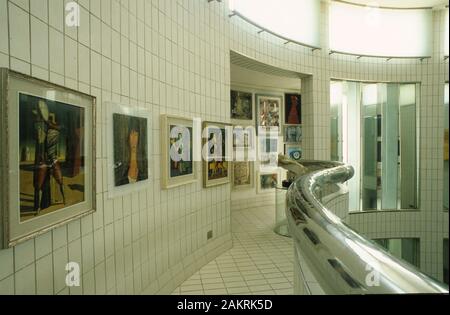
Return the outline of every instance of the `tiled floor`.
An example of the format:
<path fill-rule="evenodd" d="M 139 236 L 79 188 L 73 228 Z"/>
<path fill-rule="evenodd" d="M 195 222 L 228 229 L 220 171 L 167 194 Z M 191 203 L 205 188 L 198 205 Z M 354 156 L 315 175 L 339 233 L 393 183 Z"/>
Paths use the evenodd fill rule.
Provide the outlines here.
<path fill-rule="evenodd" d="M 232 213 L 233 248 L 210 263 L 175 290 L 173 294 L 191 295 L 293 295 L 293 247 L 291 239 L 276 235 L 272 230 L 274 223 L 274 206 L 265 208 L 257 208 L 237 211 Z"/>

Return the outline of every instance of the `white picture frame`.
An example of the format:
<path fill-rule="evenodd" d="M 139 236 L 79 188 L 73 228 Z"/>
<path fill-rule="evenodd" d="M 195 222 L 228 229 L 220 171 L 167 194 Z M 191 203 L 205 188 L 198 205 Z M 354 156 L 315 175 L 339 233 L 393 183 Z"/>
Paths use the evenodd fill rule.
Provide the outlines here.
<path fill-rule="evenodd" d="M 105 103 L 107 114 L 107 146 L 108 188 L 108 194 L 109 198 L 113 198 L 134 192 L 144 190 L 148 185 L 152 176 L 151 169 L 152 127 L 150 114 L 148 109 L 136 105 L 133 106 L 110 102 Z M 139 124 L 139 137 L 145 141 L 138 141 L 138 152 L 137 163 L 138 175 L 135 180 L 129 179 L 127 184 L 125 176 L 121 179 L 117 178 L 119 172 L 118 169 L 126 167 L 116 156 L 120 147 L 125 145 L 125 140 L 118 130 L 124 119 L 129 120 L 130 124 Z"/>
<path fill-rule="evenodd" d="M 274 193 L 277 187 L 280 185 L 281 181 L 281 173 L 279 169 L 276 169 L 272 171 L 259 171 L 257 174 L 257 194 L 259 194 Z M 266 182 L 264 178 L 269 177 L 271 176 L 276 176 L 277 180 L 276 183 L 271 184 Z M 269 188 L 264 188 L 268 186 L 269 186 L 271 187 Z"/>
<path fill-rule="evenodd" d="M 161 172 L 161 185 L 163 189 L 171 189 L 177 187 L 198 182 L 197 172 L 198 168 L 198 162 L 196 162 L 194 158 L 195 152 L 199 152 L 200 148 L 201 139 L 196 139 L 196 135 L 194 127 L 194 123 L 193 119 L 170 115 L 161 115 L 160 121 L 161 129 L 161 165 L 162 163 Z M 173 146 L 170 136 L 175 127 L 181 127 L 190 130 L 189 136 L 190 156 L 191 161 L 179 161 L 182 162 L 189 162 L 187 167 L 183 167 L 184 169 L 180 171 L 181 174 L 173 174 L 176 173 L 171 169 L 174 162 L 171 158 L 170 151 Z M 182 175 L 183 171 L 187 174 Z"/>
<path fill-rule="evenodd" d="M 281 136 L 283 132 L 284 118 L 284 95 L 265 93 L 267 94 L 256 94 L 255 98 L 255 102 L 257 117 L 256 126 L 259 134 L 264 133 L 273 133 L 274 131 Z"/>
<path fill-rule="evenodd" d="M 230 117 L 232 125 L 240 126 L 244 127 L 250 125 L 254 125 L 256 120 L 255 105 L 255 94 L 250 90 L 244 88 L 232 87 L 230 93 Z M 243 117 L 243 114 L 240 115 L 235 112 L 238 105 L 236 104 L 241 98 L 245 98 L 247 102 L 250 102 L 251 119 L 247 117 Z"/>

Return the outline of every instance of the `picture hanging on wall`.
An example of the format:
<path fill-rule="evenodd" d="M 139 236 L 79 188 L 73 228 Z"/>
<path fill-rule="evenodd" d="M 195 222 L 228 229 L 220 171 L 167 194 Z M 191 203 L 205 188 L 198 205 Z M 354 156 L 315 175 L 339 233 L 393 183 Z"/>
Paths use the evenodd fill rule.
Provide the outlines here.
<path fill-rule="evenodd" d="M 236 123 L 250 124 L 254 121 L 253 114 L 254 110 L 253 105 L 253 95 L 252 93 L 234 90 L 231 90 L 231 119 Z"/>
<path fill-rule="evenodd" d="M 126 194 L 136 190 L 143 189 L 148 182 L 150 173 L 149 168 L 149 150 L 150 146 L 149 125 L 149 114 L 147 110 L 136 106 L 130 106 L 108 103 L 106 105 L 109 111 L 107 123 L 108 127 L 108 189 L 110 197 Z"/>
<path fill-rule="evenodd" d="M 284 135 L 286 144 L 287 143 L 298 143 L 302 142 L 302 126 L 286 126 L 285 129 L 285 133 Z"/>
<path fill-rule="evenodd" d="M 81 93 L 5 69 L 0 69 L 1 94 L 0 119 L 0 177 L 3 190 L 1 194 L 1 219 L 0 247 L 10 247 L 93 212 L 95 208 L 95 127 L 93 121 L 95 109 L 95 98 Z"/>
<path fill-rule="evenodd" d="M 162 162 L 162 172 L 161 176 L 163 189 L 168 189 L 196 182 L 197 178 L 196 164 L 193 157 L 195 143 L 194 136 L 193 120 L 180 117 L 165 115 L 161 115 L 161 140 Z"/>
<path fill-rule="evenodd" d="M 234 190 L 252 188 L 254 187 L 254 163 L 250 161 L 237 161 L 232 163 L 233 175 L 233 182 L 232 180 Z"/>
<path fill-rule="evenodd" d="M 301 160 L 303 156 L 303 152 L 301 147 L 297 145 L 292 145 L 286 144 L 285 147 L 285 155 L 291 159 L 296 161 L 300 161 Z"/>
<path fill-rule="evenodd" d="M 232 140 L 231 136 L 232 132 L 232 126 L 220 123 L 208 122 L 203 122 L 203 156 L 204 160 L 203 165 L 204 187 L 206 188 L 229 183 L 231 178 L 231 169 L 230 165 L 232 160 Z"/>
<path fill-rule="evenodd" d="M 257 190 L 258 194 L 266 193 L 269 192 L 273 192 L 276 188 L 278 184 L 280 177 L 280 175 L 278 171 L 274 172 L 268 172 L 270 173 L 262 172 L 258 172 L 258 181 Z"/>
<path fill-rule="evenodd" d="M 301 125 L 302 123 L 302 114 L 301 95 L 299 94 L 285 94 L 285 124 L 288 125 Z"/>
<path fill-rule="evenodd" d="M 283 96 L 275 96 L 257 95 L 256 100 L 258 116 L 258 127 L 259 131 L 270 132 L 274 131 L 274 130 L 279 132 L 277 133 L 281 133 L 282 117 L 282 104 Z"/>
<path fill-rule="evenodd" d="M 256 137 L 256 131 L 254 127 L 252 126 L 243 127 L 241 126 L 234 126 L 233 131 L 233 148 L 236 149 L 255 149 Z"/>

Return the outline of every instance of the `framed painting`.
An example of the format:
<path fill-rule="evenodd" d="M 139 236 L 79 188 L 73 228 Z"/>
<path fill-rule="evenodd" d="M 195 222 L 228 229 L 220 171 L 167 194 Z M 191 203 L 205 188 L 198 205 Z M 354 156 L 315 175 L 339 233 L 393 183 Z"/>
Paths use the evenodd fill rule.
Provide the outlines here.
<path fill-rule="evenodd" d="M 81 93 L 5 69 L 0 69 L 1 102 L 0 107 L 0 138 L 1 170 L 0 179 L 2 188 L 0 193 L 1 207 L 1 247 L 11 247 L 95 211 L 95 117 L 95 98 Z"/>
<path fill-rule="evenodd" d="M 242 124 L 246 125 L 251 124 L 254 120 L 253 94 L 249 92 L 239 91 L 235 90 L 231 90 L 231 100 L 230 109 L 231 117 L 232 121 L 236 124 Z"/>
<path fill-rule="evenodd" d="M 256 131 L 254 127 L 252 126 L 243 127 L 239 126 L 234 126 L 233 129 L 233 148 L 236 149 L 256 149 Z"/>
<path fill-rule="evenodd" d="M 286 144 L 287 143 L 298 143 L 302 142 L 302 126 L 296 125 L 298 126 L 285 126 L 285 133 L 284 135 Z"/>
<path fill-rule="evenodd" d="M 194 137 L 194 131 L 193 120 L 175 116 L 165 115 L 161 115 L 161 137 L 162 167 L 161 181 L 163 189 L 168 189 L 184 185 L 193 183 L 197 181 L 197 167 L 193 156 L 196 144 Z"/>
<path fill-rule="evenodd" d="M 260 136 L 259 139 L 259 146 L 260 154 L 277 153 L 278 151 L 278 137 L 270 137 Z"/>
<path fill-rule="evenodd" d="M 299 94 L 285 94 L 285 124 L 288 125 L 301 125 L 302 123 L 302 116 L 301 95 Z"/>
<path fill-rule="evenodd" d="M 279 171 L 275 171 L 273 172 L 258 172 L 258 177 L 257 175 L 258 180 L 257 191 L 258 194 L 262 194 L 267 193 L 274 192 L 280 180 L 280 175 Z"/>
<path fill-rule="evenodd" d="M 203 122 L 203 167 L 204 187 L 206 188 L 229 183 L 231 179 L 231 166 L 233 157 L 232 144 L 232 126 L 220 123 L 208 122 Z"/>
<path fill-rule="evenodd" d="M 259 132 L 264 131 L 269 132 L 276 131 L 281 135 L 282 119 L 282 108 L 283 96 L 256 95 L 257 112 L 257 116 L 258 120 L 257 123 Z"/>
<path fill-rule="evenodd" d="M 234 190 L 249 189 L 254 187 L 254 163 L 250 161 L 236 161 L 232 163 L 233 176 L 232 177 L 232 186 Z"/>
<path fill-rule="evenodd" d="M 108 189 L 110 198 L 144 188 L 148 183 L 150 172 L 149 165 L 150 167 L 149 159 L 150 137 L 149 133 L 150 127 L 150 116 L 146 109 L 135 106 L 133 107 L 111 103 L 107 103 L 108 113 L 107 123 L 108 129 Z"/>
<path fill-rule="evenodd" d="M 291 159 L 296 161 L 300 161 L 302 159 L 303 155 L 303 153 L 302 148 L 298 145 L 294 145 L 286 144 L 285 147 L 285 155 Z"/>

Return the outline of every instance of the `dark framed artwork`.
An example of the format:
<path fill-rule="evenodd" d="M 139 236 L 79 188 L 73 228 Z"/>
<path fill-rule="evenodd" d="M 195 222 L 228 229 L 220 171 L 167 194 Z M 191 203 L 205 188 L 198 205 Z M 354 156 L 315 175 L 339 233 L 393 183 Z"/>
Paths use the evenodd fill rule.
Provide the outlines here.
<path fill-rule="evenodd" d="M 106 103 L 109 110 L 108 127 L 108 140 L 109 148 L 108 152 L 109 178 L 109 193 L 110 197 L 126 194 L 139 189 L 143 189 L 148 182 L 150 173 L 149 168 L 149 150 L 150 146 L 149 123 L 149 114 L 146 109 L 120 104 Z"/>
<path fill-rule="evenodd" d="M 288 125 L 301 125 L 302 123 L 302 96 L 299 94 L 285 94 L 285 124 Z"/>
<path fill-rule="evenodd" d="M 254 119 L 253 95 L 252 93 L 234 90 L 231 90 L 231 102 L 230 107 L 231 119 L 236 122 L 242 122 L 245 124 L 250 124 Z"/>
<path fill-rule="evenodd" d="M 81 93 L 5 69 L 1 69 L 1 116 L 0 120 L 1 138 L 1 181 L 5 194 L 1 194 L 2 239 L 0 244 L 4 247 L 12 246 L 95 211 L 95 162 L 95 128 L 93 121 L 95 114 L 95 98 Z"/>
<path fill-rule="evenodd" d="M 285 142 L 288 143 L 298 143 L 302 142 L 303 135 L 302 132 L 302 126 L 298 125 L 299 126 L 285 126 L 285 134 L 284 132 Z"/>

